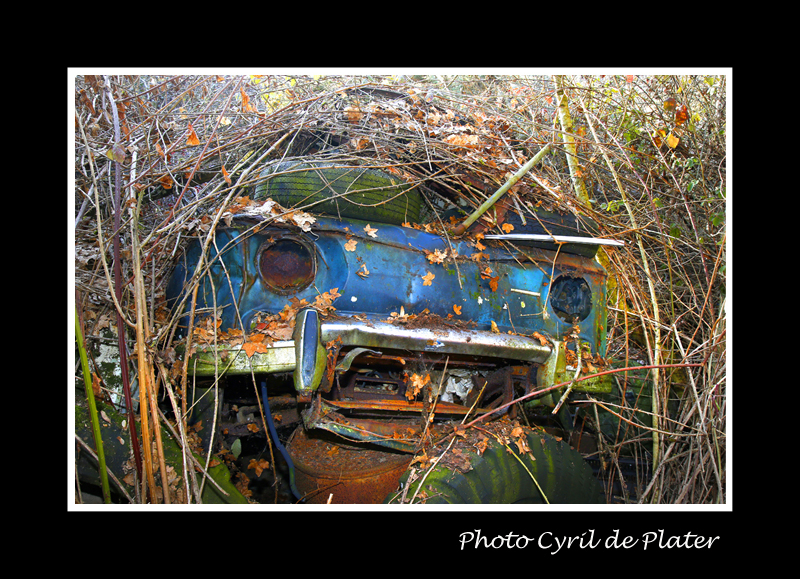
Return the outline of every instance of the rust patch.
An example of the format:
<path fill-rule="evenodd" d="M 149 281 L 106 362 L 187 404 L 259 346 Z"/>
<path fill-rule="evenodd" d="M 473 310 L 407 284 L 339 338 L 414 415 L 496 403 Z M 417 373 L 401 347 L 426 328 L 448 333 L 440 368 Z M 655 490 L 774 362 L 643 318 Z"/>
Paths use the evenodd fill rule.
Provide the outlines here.
<path fill-rule="evenodd" d="M 301 427 L 296 430 L 287 446 L 295 467 L 295 483 L 300 493 L 306 497 L 306 502 L 313 504 L 327 503 L 330 499 L 331 504 L 380 504 L 388 494 L 397 488 L 400 477 L 413 458 L 408 454 L 378 450 L 367 445 L 350 442 L 324 431 L 309 431 Z"/>

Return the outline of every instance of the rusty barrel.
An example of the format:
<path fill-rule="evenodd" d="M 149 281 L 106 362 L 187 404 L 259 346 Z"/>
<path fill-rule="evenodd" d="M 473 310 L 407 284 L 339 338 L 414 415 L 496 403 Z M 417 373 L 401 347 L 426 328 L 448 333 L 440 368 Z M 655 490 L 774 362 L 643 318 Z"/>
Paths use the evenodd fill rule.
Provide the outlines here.
<path fill-rule="evenodd" d="M 333 504 L 380 504 L 398 485 L 400 476 L 404 473 L 412 459 L 412 455 L 379 449 L 373 446 L 352 442 L 323 430 L 308 431 L 301 425 L 293 434 L 286 447 L 295 466 L 295 483 L 300 494 L 304 495 L 307 503 L 316 504 L 329 502 Z"/>

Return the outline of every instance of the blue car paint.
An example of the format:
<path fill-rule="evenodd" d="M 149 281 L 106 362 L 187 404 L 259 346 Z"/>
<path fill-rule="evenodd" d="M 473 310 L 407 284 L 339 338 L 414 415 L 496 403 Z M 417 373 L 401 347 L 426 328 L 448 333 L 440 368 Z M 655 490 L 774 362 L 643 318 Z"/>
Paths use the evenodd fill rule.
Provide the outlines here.
<path fill-rule="evenodd" d="M 579 324 L 581 339 L 592 344 L 594 352 L 605 353 L 605 274 L 600 265 L 588 258 L 527 247 L 513 253 L 500 245 L 483 242 L 487 247 L 479 250 L 474 242 L 452 240 L 416 229 L 373 223 L 374 237 L 365 233 L 365 222 L 318 217 L 309 233 L 296 228 L 268 226 L 252 220 L 237 219 L 232 226 L 217 229 L 208 254 L 209 272 L 201 279 L 197 301 L 198 311 L 215 307 L 221 320 L 221 329 L 243 328 L 248 332 L 257 313 L 277 314 L 294 298 L 312 303 L 319 294 L 336 288 L 340 296 L 333 304 L 339 317 L 357 315 L 364 319 L 386 321 L 393 313 L 420 314 L 426 310 L 443 318 L 475 323 L 478 330 L 491 330 L 493 321 L 499 331 L 531 335 L 535 332 L 560 340 L 573 327 L 557 316 L 548 297 L 551 281 L 562 274 L 584 277 L 591 289 L 593 306 L 589 317 Z M 304 242 L 316 252 L 316 274 L 310 286 L 296 292 L 281 295 L 270 289 L 259 274 L 256 256 L 261 246 L 283 236 Z M 201 252 L 200 240 L 190 245 L 183 260 L 177 265 L 167 292 L 169 300 L 174 301 L 183 296 L 185 282 L 194 271 Z M 458 254 L 457 265 L 449 257 L 441 264 L 431 263 L 426 256 L 437 251 Z M 351 239 L 356 241 L 355 250 L 349 251 L 344 247 Z M 496 278 L 496 291 L 490 286 L 491 278 Z M 490 275 L 481 275 L 488 266 L 492 270 Z M 427 286 L 425 276 L 434 275 Z M 453 305 L 461 307 L 457 315 Z"/>

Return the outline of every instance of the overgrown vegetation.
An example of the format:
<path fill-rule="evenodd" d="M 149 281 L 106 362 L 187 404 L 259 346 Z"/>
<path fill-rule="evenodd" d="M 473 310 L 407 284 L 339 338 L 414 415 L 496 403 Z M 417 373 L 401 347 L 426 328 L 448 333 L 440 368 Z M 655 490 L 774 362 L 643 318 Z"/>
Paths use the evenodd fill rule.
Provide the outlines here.
<path fill-rule="evenodd" d="M 75 77 L 75 179 L 74 183 L 75 297 L 85 341 L 119 349 L 124 363 L 119 387 L 104 383 L 94 367 L 96 394 L 140 409 L 142 441 L 132 451 L 148 488 L 171 488 L 157 500 L 194 502 L 199 495 L 189 468 L 176 487 L 163 460 L 162 431 L 171 427 L 182 441 L 192 436 L 180 421 L 166 426 L 156 398 L 170 401 L 177 417 L 186 413 L 182 395 L 188 371 L 174 355 L 175 320 L 164 307 L 164 283 L 181 248 L 192 236 L 207 240 L 226 215 L 259 182 L 259 165 L 285 156 L 324 154 L 344 162 L 368 161 L 419 187 L 427 195 L 429 226 L 441 229 L 440 210 L 456 205 L 471 212 L 548 143 L 550 152 L 510 190 L 500 210 L 525 214 L 526 208 L 542 205 L 594 219 L 604 236 L 627 242 L 598 256 L 609 271 L 608 356 L 625 366 L 648 365 L 654 412 L 634 426 L 653 453 L 655 474 L 638 501 L 659 504 L 709 504 L 726 502 L 726 76 L 708 75 L 524 77 L 520 76 L 308 77 L 274 76 L 80 76 Z M 126 385 L 138 383 L 138 400 L 125 400 Z M 613 457 L 618 449 L 610 439 L 604 452 Z M 76 362 L 75 380 L 84 383 L 81 365 Z"/>

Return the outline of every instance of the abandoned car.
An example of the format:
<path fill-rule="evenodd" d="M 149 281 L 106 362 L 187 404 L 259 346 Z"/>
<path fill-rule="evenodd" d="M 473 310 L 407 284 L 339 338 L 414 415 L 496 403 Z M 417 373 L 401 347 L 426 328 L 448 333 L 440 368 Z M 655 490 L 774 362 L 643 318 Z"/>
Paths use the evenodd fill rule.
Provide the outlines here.
<path fill-rule="evenodd" d="M 452 224 L 464 219 L 463 212 L 449 223 L 437 214 L 431 227 L 419 226 L 427 209 L 420 194 L 389 173 L 362 167 L 285 160 L 267 167 L 252 197 L 230 212 L 212 236 L 200 236 L 191 243 L 177 265 L 167 294 L 171 305 L 181 312 L 196 419 L 204 420 L 205 443 L 215 449 L 247 438 L 246 425 L 265 421 L 283 473 L 279 482 L 285 502 L 330 503 L 605 503 L 602 485 L 578 449 L 583 431 L 577 394 L 610 395 L 613 386 L 602 377 L 574 380 L 603 364 L 606 337 L 605 272 L 594 258 L 599 246 L 619 243 L 596 237 L 573 217 L 544 212 L 508 212 L 505 222 L 514 226 L 452 236 Z"/>

